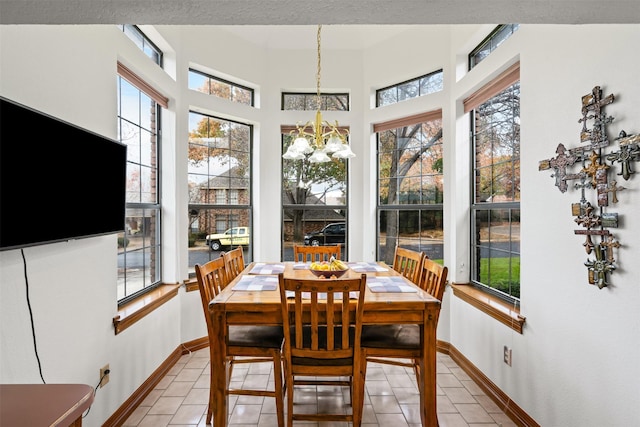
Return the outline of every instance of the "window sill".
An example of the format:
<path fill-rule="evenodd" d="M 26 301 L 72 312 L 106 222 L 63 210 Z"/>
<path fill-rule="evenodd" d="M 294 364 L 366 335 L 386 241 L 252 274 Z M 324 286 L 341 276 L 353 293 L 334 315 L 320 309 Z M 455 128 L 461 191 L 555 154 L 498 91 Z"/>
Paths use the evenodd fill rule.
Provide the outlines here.
<path fill-rule="evenodd" d="M 523 328 L 526 318 L 520 315 L 519 308 L 515 308 L 503 301 L 470 285 L 462 284 L 451 284 L 455 296 L 468 303 L 519 333 L 522 334 Z"/>
<path fill-rule="evenodd" d="M 178 284 L 163 284 L 151 291 L 125 304 L 119 308 L 118 313 L 113 319 L 113 323 L 116 335 L 123 331 L 134 324 L 177 295 L 180 285 Z"/>

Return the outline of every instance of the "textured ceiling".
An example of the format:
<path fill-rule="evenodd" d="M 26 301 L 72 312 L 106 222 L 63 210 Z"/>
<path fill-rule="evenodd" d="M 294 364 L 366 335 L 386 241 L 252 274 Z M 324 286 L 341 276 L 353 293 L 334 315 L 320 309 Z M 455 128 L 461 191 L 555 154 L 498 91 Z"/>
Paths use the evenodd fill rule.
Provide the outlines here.
<path fill-rule="evenodd" d="M 123 24 L 218 25 L 306 25 L 327 24 L 489 24 L 512 23 L 583 24 L 596 23 L 640 23 L 640 0 L 0 0 L 0 24 Z"/>

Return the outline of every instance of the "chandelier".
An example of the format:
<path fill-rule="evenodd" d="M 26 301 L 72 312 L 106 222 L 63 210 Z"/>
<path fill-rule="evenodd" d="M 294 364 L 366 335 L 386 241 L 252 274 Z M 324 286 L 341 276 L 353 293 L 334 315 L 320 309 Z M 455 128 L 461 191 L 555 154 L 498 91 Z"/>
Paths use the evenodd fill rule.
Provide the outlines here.
<path fill-rule="evenodd" d="M 355 155 L 348 144 L 347 139 L 348 131 L 341 132 L 337 121 L 330 123 L 322 119 L 321 108 L 321 94 L 320 90 L 321 70 L 321 29 L 322 25 L 318 25 L 317 34 L 317 52 L 316 95 L 317 109 L 314 121 L 309 121 L 302 125 L 298 123 L 295 130 L 291 131 L 291 135 L 295 137 L 294 141 L 288 148 L 287 152 L 282 156 L 284 159 L 299 160 L 307 159 L 313 163 L 322 163 L 331 161 L 330 154 L 332 158 L 340 159 L 353 158 Z"/>

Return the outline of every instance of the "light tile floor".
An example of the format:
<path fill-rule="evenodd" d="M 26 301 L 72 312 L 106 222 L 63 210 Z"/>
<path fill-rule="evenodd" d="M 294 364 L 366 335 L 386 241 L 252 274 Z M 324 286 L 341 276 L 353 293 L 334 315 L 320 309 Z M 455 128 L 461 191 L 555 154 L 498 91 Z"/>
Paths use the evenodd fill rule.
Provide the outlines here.
<path fill-rule="evenodd" d="M 210 375 L 209 366 L 209 349 L 204 349 L 183 356 L 179 361 L 139 406 L 124 424 L 124 426 L 192 426 L 205 427 Z M 504 413 L 448 355 L 437 353 L 437 408 L 440 427 L 512 427 L 516 426 Z M 367 370 L 365 403 L 362 427 L 419 427 L 418 392 L 413 372 L 410 368 L 370 363 Z M 274 399 L 254 396 L 231 396 L 229 426 L 234 427 L 272 427 L 277 425 Z M 344 387 L 324 387 L 306 386 L 304 390 L 296 389 L 296 407 L 315 412 L 326 410 L 332 411 L 337 407 L 348 411 L 349 391 Z M 267 386 L 273 389 L 272 365 L 268 363 L 237 365 L 233 371 L 232 381 L 253 388 L 257 386 Z M 294 422 L 305 427 L 344 427 L 349 423 L 331 422 Z"/>

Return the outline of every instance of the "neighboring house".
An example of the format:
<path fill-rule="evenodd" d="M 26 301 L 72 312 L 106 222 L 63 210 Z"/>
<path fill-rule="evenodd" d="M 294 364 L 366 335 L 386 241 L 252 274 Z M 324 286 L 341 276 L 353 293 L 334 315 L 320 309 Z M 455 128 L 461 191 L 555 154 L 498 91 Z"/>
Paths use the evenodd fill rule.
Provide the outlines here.
<path fill-rule="evenodd" d="M 250 226 L 249 209 L 236 209 L 239 207 L 248 207 L 250 203 L 249 179 L 241 169 L 237 167 L 233 167 L 226 172 L 212 178 L 199 188 L 200 198 L 204 203 L 211 205 L 225 205 L 219 209 L 208 209 L 207 212 L 199 222 L 199 231 L 207 233 L 222 233 L 231 227 L 244 226 Z"/>

